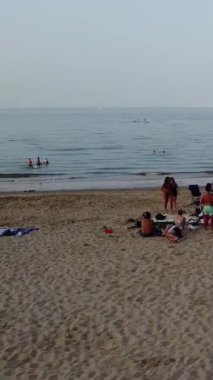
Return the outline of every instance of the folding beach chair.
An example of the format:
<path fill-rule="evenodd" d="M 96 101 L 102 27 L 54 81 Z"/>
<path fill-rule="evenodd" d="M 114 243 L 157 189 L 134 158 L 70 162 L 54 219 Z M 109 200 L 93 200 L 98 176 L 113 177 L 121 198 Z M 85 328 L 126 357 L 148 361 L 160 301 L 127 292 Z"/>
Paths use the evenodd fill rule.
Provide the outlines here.
<path fill-rule="evenodd" d="M 191 193 L 192 199 L 193 204 L 198 205 L 199 205 L 199 204 L 201 193 L 198 185 L 197 184 L 195 185 L 189 185 L 189 187 L 188 188 Z"/>

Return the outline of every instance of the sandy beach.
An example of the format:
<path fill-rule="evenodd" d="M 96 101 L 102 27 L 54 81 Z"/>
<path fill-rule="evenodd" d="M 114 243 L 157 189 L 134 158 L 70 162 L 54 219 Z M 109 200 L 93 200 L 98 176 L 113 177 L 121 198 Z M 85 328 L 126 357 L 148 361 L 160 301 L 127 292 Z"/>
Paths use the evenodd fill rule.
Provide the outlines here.
<path fill-rule="evenodd" d="M 202 230 L 189 232 L 184 240 L 177 244 L 171 243 L 162 237 L 144 238 L 135 235 L 123 222 L 127 217 L 138 217 L 143 211 L 163 212 L 160 190 L 135 190 L 68 193 L 25 193 L 13 195 L 0 194 L 0 226 L 34 226 L 40 228 L 37 232 L 21 237 L 0 237 L 1 266 L 0 333 L 0 379 L 53 380 L 61 379 L 76 380 L 135 380 L 211 380 L 213 376 L 213 284 L 213 232 Z M 179 204 L 186 210 L 192 210 L 190 193 L 182 189 Z M 113 235 L 103 233 L 103 225 L 113 228 Z"/>

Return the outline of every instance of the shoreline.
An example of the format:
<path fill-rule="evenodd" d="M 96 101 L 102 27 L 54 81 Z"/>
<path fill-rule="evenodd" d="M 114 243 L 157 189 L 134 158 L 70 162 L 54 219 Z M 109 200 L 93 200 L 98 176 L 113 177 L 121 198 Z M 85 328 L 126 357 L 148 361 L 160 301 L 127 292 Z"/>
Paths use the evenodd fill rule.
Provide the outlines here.
<path fill-rule="evenodd" d="M 159 176 L 159 178 L 136 176 L 127 177 L 112 177 L 75 179 L 71 180 L 65 179 L 50 179 L 42 180 L 36 179 L 36 181 L 24 180 L 4 181 L 0 180 L 0 193 L 39 192 L 67 192 L 90 191 L 102 191 L 111 190 L 109 191 L 123 190 L 152 189 L 160 188 L 164 180 L 165 176 Z M 179 188 L 185 188 L 192 184 L 196 184 L 202 188 L 207 182 L 213 183 L 213 177 L 190 177 L 188 178 L 175 176 L 175 179 L 178 184 Z"/>
<path fill-rule="evenodd" d="M 137 193 L 146 192 L 157 192 L 161 193 L 161 188 L 156 186 L 157 187 L 153 187 L 131 188 L 115 188 L 111 189 L 107 188 L 99 189 L 91 189 L 69 190 L 35 190 L 11 191 L 1 191 L 0 189 L 0 197 L 8 196 L 12 197 L 13 196 L 33 196 L 40 195 L 38 196 L 51 195 L 58 195 L 79 194 L 106 193 L 121 193 L 128 192 L 132 193 L 133 192 Z M 181 190 L 186 191 L 190 194 L 190 192 L 186 186 L 179 186 L 180 191 Z M 206 185 L 205 184 L 202 186 L 199 187 L 202 188 Z"/>
<path fill-rule="evenodd" d="M 129 191 L 153 189 L 161 188 L 164 178 L 162 178 L 157 181 L 155 180 L 150 180 L 146 181 L 140 180 L 110 181 L 107 180 L 95 182 L 88 181 L 86 182 L 70 182 L 64 183 L 44 182 L 26 183 L 24 184 L 20 182 L 10 184 L 6 183 L 0 181 L 0 193 L 24 193 L 59 192 L 79 192 L 102 191 Z M 213 178 L 208 177 L 206 178 L 193 178 L 181 180 L 177 178 L 176 180 L 179 188 L 187 188 L 189 185 L 196 184 L 200 187 L 204 187 L 208 183 L 213 183 Z"/>

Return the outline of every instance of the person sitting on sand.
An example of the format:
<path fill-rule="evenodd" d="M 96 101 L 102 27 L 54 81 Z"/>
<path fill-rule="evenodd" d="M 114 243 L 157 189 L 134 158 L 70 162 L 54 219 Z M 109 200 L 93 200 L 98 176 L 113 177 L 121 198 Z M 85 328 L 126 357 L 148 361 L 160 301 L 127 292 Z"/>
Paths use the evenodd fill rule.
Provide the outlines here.
<path fill-rule="evenodd" d="M 155 227 L 154 222 L 152 221 L 150 212 L 146 211 L 147 212 L 144 212 L 142 216 L 141 223 L 140 232 L 141 236 L 146 237 L 161 236 L 161 231 Z"/>
<path fill-rule="evenodd" d="M 153 221 L 151 219 L 151 214 L 148 212 L 144 212 L 142 216 L 141 223 L 140 234 L 144 237 L 153 236 Z"/>
<path fill-rule="evenodd" d="M 209 183 L 207 183 L 205 187 L 205 190 L 201 197 L 200 202 L 201 206 L 203 207 L 204 221 L 204 228 L 206 229 L 208 228 L 209 220 L 210 219 L 211 228 L 213 231 L 213 200 L 212 185 Z"/>
<path fill-rule="evenodd" d="M 186 219 L 183 215 L 183 211 L 180 209 L 174 220 L 174 224 L 168 224 L 165 229 L 163 233 L 163 237 L 164 236 L 169 240 L 175 242 L 176 242 L 182 237 L 182 233 L 185 227 L 186 223 Z"/>
<path fill-rule="evenodd" d="M 183 231 L 186 225 L 186 219 L 183 215 L 183 213 L 182 209 L 179 209 L 174 221 L 176 227 L 180 228 L 181 231 Z"/>
<path fill-rule="evenodd" d="M 32 169 L 33 166 L 31 158 L 28 159 L 28 165 L 27 163 L 28 167 L 31 167 Z"/>

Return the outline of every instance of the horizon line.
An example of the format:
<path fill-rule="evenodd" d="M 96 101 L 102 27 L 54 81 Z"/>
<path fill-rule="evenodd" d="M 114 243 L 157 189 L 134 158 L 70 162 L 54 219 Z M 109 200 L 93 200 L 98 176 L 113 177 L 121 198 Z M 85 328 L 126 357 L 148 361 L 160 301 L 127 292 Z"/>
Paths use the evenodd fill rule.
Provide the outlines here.
<path fill-rule="evenodd" d="M 133 108 L 151 109 L 155 108 L 164 109 L 169 109 L 167 108 L 176 109 L 193 109 L 197 108 L 201 109 L 209 109 L 213 108 L 213 106 L 30 106 L 32 107 L 26 106 L 21 107 L 17 106 L 10 106 L 6 107 L 0 107 L 0 110 L 23 110 L 30 109 L 28 110 L 38 109 L 36 110 L 43 109 L 96 109 L 100 111 L 104 110 L 105 109 L 121 109 L 130 108 L 135 109 Z"/>

